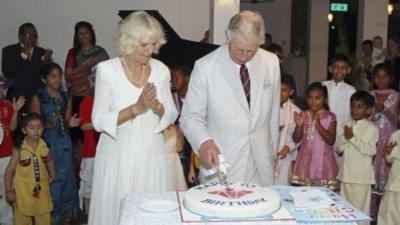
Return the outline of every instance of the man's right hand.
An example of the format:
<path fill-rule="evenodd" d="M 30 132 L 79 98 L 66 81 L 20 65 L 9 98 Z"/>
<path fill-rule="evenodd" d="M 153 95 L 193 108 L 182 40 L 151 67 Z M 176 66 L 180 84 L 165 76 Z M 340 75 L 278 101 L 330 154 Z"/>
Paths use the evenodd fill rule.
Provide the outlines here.
<path fill-rule="evenodd" d="M 207 140 L 202 143 L 199 149 L 199 155 L 201 162 L 201 163 L 207 167 L 214 167 L 219 166 L 219 160 L 218 156 L 220 153 L 220 152 L 217 146 L 214 142 L 214 141 L 210 139 L 211 140 Z"/>

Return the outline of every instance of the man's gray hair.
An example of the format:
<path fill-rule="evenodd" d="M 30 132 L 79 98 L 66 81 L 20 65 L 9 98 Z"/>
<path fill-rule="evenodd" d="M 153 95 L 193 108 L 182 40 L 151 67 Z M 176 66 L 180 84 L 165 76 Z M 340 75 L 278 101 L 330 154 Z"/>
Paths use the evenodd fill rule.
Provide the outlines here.
<path fill-rule="evenodd" d="M 255 12 L 246 10 L 240 12 L 235 15 L 230 19 L 227 31 L 228 38 L 231 39 L 234 35 L 239 34 L 246 36 L 250 35 L 254 35 L 259 37 L 259 44 L 260 44 L 264 43 L 265 35 L 264 21 L 262 17 L 259 12 Z"/>

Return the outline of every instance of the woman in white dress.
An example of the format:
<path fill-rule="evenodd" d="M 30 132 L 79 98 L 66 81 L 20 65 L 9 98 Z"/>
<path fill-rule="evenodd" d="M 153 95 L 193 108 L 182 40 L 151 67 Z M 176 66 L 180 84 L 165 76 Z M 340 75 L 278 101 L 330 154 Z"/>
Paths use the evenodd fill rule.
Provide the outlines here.
<path fill-rule="evenodd" d="M 100 139 L 97 146 L 93 179 L 93 187 L 89 215 L 89 225 L 114 225 L 118 224 L 121 200 L 129 193 L 136 192 L 155 192 L 166 191 L 170 187 L 166 166 L 166 149 L 163 138 L 162 131 L 175 121 L 177 113 L 170 91 L 170 76 L 168 67 L 156 59 L 151 58 L 152 54 L 157 52 L 160 46 L 165 43 L 165 39 L 162 27 L 156 19 L 145 12 L 139 11 L 132 14 L 125 18 L 119 26 L 117 41 L 120 57 L 104 61 L 97 66 L 94 104 L 92 118 L 94 128 L 101 133 Z"/>

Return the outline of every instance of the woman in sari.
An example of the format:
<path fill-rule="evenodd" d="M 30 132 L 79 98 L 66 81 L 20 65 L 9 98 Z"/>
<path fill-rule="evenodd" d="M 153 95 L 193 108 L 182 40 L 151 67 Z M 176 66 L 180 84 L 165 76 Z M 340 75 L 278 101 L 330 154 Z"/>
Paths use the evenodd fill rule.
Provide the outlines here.
<path fill-rule="evenodd" d="M 82 21 L 75 24 L 74 43 L 74 47 L 69 50 L 66 60 L 65 67 L 65 72 L 68 91 L 72 95 L 74 104 L 76 106 L 74 112 L 76 112 L 81 99 L 89 94 L 90 90 L 89 75 L 95 72 L 94 69 L 98 63 L 109 58 L 107 52 L 101 47 L 96 44 L 96 38 L 93 26 L 88 22 Z"/>
<path fill-rule="evenodd" d="M 80 103 L 84 97 L 89 95 L 90 91 L 90 85 L 89 76 L 95 73 L 95 66 L 100 62 L 109 58 L 107 52 L 101 47 L 96 44 L 96 36 L 92 25 L 88 22 L 84 21 L 80 21 L 75 26 L 73 46 L 68 52 L 65 64 L 65 78 L 69 94 L 72 98 L 72 114 L 78 114 Z M 70 134 L 73 145 L 74 159 L 75 169 L 77 172 L 76 176 L 78 176 L 80 165 L 81 154 L 80 153 L 83 133 L 79 127 L 70 129 Z"/>

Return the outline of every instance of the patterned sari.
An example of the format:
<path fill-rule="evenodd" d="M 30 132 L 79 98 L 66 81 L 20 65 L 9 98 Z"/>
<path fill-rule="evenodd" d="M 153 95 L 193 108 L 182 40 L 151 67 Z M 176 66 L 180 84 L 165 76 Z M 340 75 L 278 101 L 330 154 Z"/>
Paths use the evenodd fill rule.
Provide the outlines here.
<path fill-rule="evenodd" d="M 98 46 L 95 46 L 89 49 L 82 50 L 76 53 L 74 48 L 70 49 L 67 56 L 65 66 L 65 70 L 70 69 L 75 70 L 83 67 L 88 64 L 92 60 L 96 60 L 100 61 L 108 59 L 109 57 L 106 51 L 102 47 Z M 67 82 L 68 90 L 72 96 L 86 96 L 89 94 L 90 90 L 89 76 L 95 74 L 95 66 L 88 70 L 84 70 L 80 73 L 74 75 L 74 77 L 67 78 Z"/>

